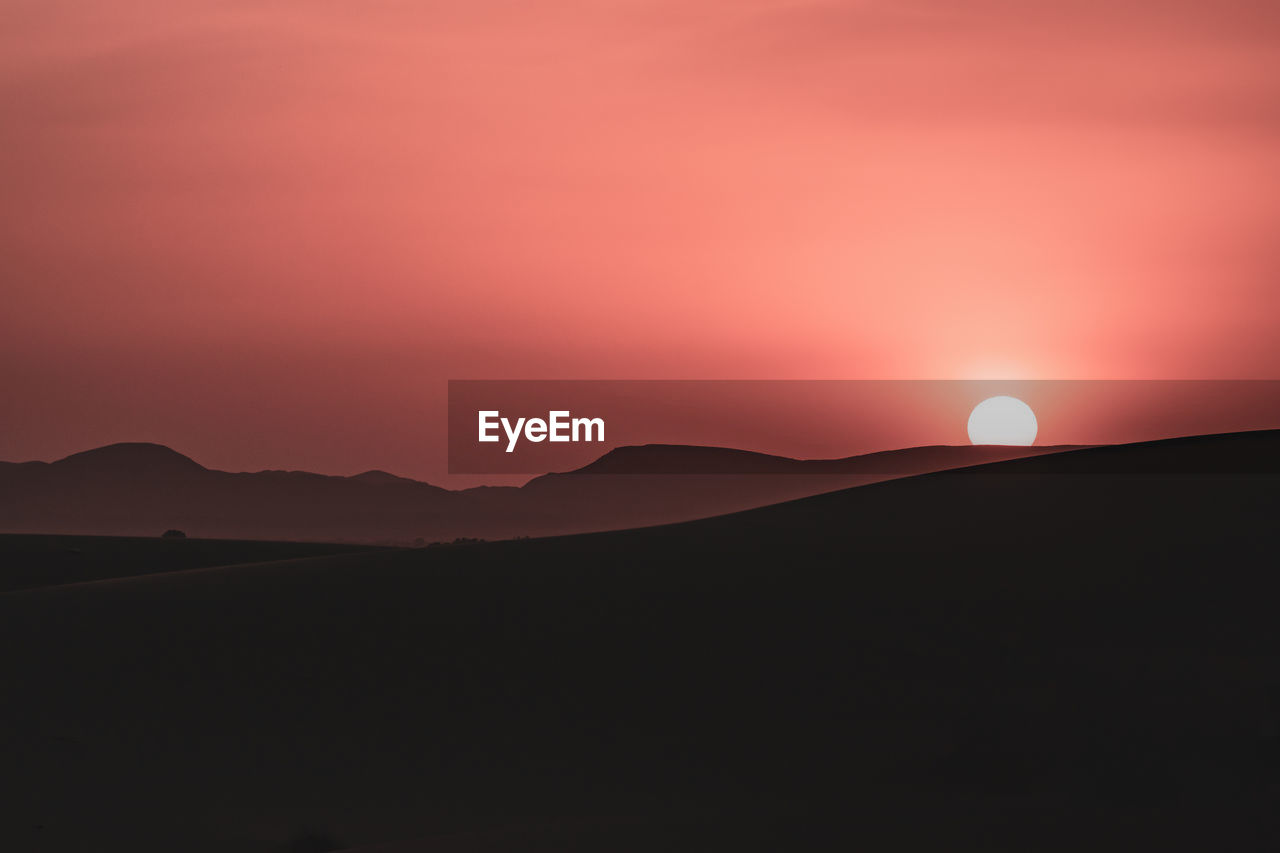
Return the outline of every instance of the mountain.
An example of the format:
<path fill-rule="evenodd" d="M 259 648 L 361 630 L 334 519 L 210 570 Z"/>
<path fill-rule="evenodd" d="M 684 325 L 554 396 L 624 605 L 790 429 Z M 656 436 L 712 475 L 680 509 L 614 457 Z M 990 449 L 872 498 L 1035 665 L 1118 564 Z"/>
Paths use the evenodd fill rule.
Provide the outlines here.
<path fill-rule="evenodd" d="M 143 442 L 126 442 L 106 446 L 74 454 L 54 463 L 59 471 L 112 476 L 127 472 L 132 476 L 178 476 L 206 470 L 193 460 L 163 445 Z"/>
<path fill-rule="evenodd" d="M 522 487 L 491 487 L 453 491 L 376 470 L 346 478 L 283 470 L 235 473 L 207 469 L 186 456 L 159 444 L 125 443 L 82 452 L 58 461 L 0 465 L 0 532 L 145 536 L 176 528 L 196 537 L 314 541 L 398 543 L 561 534 L 657 524 L 710 516 L 897 476 L 1065 449 L 1058 447 L 926 447 L 833 460 L 798 460 L 722 448 L 651 445 L 614 449 L 583 469 L 536 478 Z"/>
<path fill-rule="evenodd" d="M 408 478 L 401 477 L 381 470 L 371 470 L 346 478 L 348 479 L 373 485 L 384 484 L 409 483 L 418 482 Z"/>
<path fill-rule="evenodd" d="M 1280 756 L 1275 503 L 1280 477 L 1280 432 L 1260 432 L 1071 451 L 883 482 L 705 520 L 634 530 L 423 549 L 404 549 L 161 574 L 0 595 L 0 644 L 7 699 L 0 707 L 11 793 L 0 804 L 7 847 L 24 850 L 275 851 L 310 849 L 298 839 L 330 837 L 335 848 L 390 852 L 894 850 L 1002 851 L 1269 850 L 1280 835 Z"/>
<path fill-rule="evenodd" d="M 527 483 L 516 498 L 527 512 L 544 512 L 557 523 L 574 522 L 566 532 L 584 532 L 671 523 L 729 513 L 894 478 L 1033 455 L 1059 453 L 1077 446 L 1014 447 L 1010 446 L 925 446 L 830 460 L 800 460 L 727 448 L 669 445 L 644 445 L 618 448 L 583 468 L 564 473 L 543 475 Z"/>
<path fill-rule="evenodd" d="M 656 444 L 618 447 L 570 474 L 627 474 L 631 475 L 698 474 L 742 475 L 747 474 L 828 474 L 905 475 L 966 466 L 1080 448 L 1082 445 L 1048 445 L 1027 447 L 992 445 L 933 445 L 878 452 L 836 459 L 802 460 L 749 451 L 716 447 Z"/>

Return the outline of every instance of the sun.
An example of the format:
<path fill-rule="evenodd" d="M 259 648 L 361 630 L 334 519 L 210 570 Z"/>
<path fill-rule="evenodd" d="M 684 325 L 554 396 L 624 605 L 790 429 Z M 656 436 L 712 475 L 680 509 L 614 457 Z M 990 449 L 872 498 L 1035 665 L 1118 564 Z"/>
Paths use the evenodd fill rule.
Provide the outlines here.
<path fill-rule="evenodd" d="M 1021 400 L 1008 396 L 995 396 L 982 401 L 972 411 L 968 420 L 968 435 L 973 445 L 1014 445 L 1025 446 L 1033 444 L 1038 430 L 1037 418 L 1031 408 Z"/>

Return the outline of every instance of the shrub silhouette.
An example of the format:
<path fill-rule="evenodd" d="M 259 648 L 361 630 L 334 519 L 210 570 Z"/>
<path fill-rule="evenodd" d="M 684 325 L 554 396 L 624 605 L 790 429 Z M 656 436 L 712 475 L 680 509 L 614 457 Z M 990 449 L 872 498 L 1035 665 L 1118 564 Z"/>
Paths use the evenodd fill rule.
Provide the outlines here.
<path fill-rule="evenodd" d="M 172 539 L 178 538 L 176 539 L 186 538 L 186 535 L 184 531 L 176 529 L 169 529 L 164 532 L 161 538 Z"/>

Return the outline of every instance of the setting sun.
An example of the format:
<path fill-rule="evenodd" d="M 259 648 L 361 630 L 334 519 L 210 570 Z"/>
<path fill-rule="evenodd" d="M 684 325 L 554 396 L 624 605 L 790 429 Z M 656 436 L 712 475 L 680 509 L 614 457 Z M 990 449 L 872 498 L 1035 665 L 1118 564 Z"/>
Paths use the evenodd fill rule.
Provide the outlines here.
<path fill-rule="evenodd" d="M 1025 446 L 1033 444 L 1038 430 L 1038 425 L 1034 412 L 1027 404 L 1016 398 L 1008 396 L 995 396 L 982 401 L 972 411 L 969 417 L 967 429 L 971 443 L 977 445 L 1020 445 Z"/>

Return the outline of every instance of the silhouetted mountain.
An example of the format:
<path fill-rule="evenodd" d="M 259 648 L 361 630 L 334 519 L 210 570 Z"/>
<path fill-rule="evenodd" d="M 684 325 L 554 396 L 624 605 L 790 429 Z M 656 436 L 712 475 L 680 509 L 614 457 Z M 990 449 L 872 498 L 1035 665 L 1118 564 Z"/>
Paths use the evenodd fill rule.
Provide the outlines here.
<path fill-rule="evenodd" d="M 802 460 L 743 450 L 702 446 L 650 444 L 615 448 L 588 465 L 567 474 L 626 474 L 630 475 L 697 474 L 747 475 L 752 474 L 875 474 L 904 475 L 986 463 L 1013 458 L 1079 449 L 1082 445 L 1050 445 L 1026 447 L 990 445 L 933 445 L 877 452 L 837 459 Z"/>
<path fill-rule="evenodd" d="M 529 505 L 529 511 L 540 511 L 578 522 L 568 532 L 583 532 L 670 523 L 728 513 L 892 478 L 1031 455 L 1062 452 L 1076 446 L 1013 447 L 1009 446 L 927 446 L 828 460 L 801 460 L 725 448 L 670 445 L 647 445 L 616 448 L 580 470 L 538 477 L 526 484 L 517 499 Z"/>
<path fill-rule="evenodd" d="M 307 827 L 371 852 L 662 851 L 888 850 L 892 851 L 1271 850 L 1280 832 L 1276 600 L 1276 498 L 1280 475 L 1280 432 L 1259 432 L 1080 450 L 895 480 L 701 521 L 588 535 L 346 555 L 183 572 L 0 595 L 0 650 L 4 650 L 6 766 L 22 779 L 0 803 L 7 845 L 16 850 L 273 851 Z"/>
<path fill-rule="evenodd" d="M 193 536 L 244 539 L 339 541 L 384 541 L 407 538 L 425 520 L 427 526 L 456 500 L 454 492 L 403 478 L 335 477 L 295 471 L 226 472 L 211 470 L 166 447 L 152 444 L 120 444 L 76 454 L 55 462 L 0 467 L 0 532 L 147 536 L 175 527 Z"/>
<path fill-rule="evenodd" d="M 348 479 L 374 485 L 381 485 L 399 483 L 411 483 L 418 482 L 408 478 L 402 477 L 379 470 L 371 470 L 349 477 Z"/>
<path fill-rule="evenodd" d="M 71 455 L 52 464 L 57 470 L 112 475 L 146 476 L 155 475 L 177 475 L 207 470 L 195 461 L 163 445 L 143 442 L 128 442 L 109 445 Z"/>
<path fill-rule="evenodd" d="M 723 448 L 650 445 L 614 449 L 583 469 L 535 478 L 523 487 L 491 487 L 452 491 L 380 471 L 342 477 L 278 470 L 238 473 L 210 470 L 164 445 L 133 443 L 110 445 L 52 462 L 0 466 L 0 532 L 147 536 L 175 527 L 191 536 L 243 539 L 382 542 L 450 541 L 458 537 L 498 538 L 583 532 L 657 524 L 706 517 L 898 476 L 1064 449 L 1052 447 L 925 447 L 832 460 L 799 460 Z"/>

